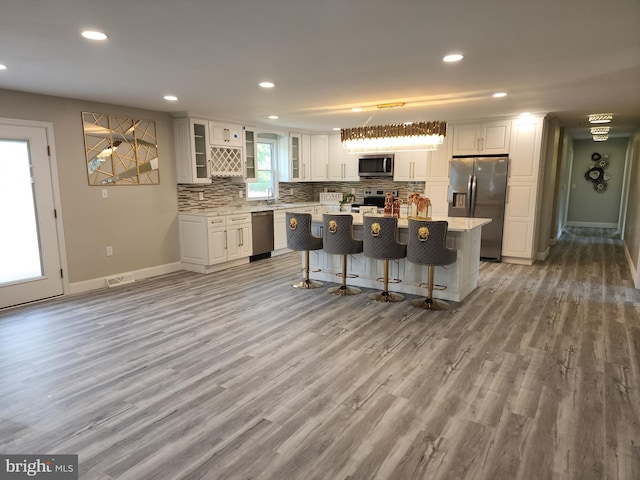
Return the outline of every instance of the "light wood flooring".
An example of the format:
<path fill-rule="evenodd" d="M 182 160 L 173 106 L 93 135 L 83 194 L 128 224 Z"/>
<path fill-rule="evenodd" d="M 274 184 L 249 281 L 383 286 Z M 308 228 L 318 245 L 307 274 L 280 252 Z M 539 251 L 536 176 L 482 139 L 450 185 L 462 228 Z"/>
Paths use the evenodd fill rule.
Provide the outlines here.
<path fill-rule="evenodd" d="M 81 480 L 122 479 L 341 479 L 536 479 L 640 479 L 640 291 L 633 289 L 620 240 L 608 230 L 574 229 L 564 234 L 546 261 L 530 266 L 482 263 L 479 288 L 462 303 L 445 312 L 422 312 L 408 303 L 376 304 L 363 295 L 344 298 L 334 297 L 322 289 L 301 292 L 288 285 L 299 277 L 299 254 L 288 254 L 210 275 L 180 272 L 104 291 L 62 298 L 0 312 L 0 453 L 78 453 Z"/>

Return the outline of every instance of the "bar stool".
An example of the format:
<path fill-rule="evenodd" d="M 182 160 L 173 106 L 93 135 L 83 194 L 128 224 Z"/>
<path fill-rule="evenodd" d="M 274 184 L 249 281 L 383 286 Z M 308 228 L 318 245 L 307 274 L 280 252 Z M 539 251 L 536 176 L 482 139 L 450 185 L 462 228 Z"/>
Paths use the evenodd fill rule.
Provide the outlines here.
<path fill-rule="evenodd" d="M 383 302 L 398 302 L 404 300 L 404 296 L 396 293 L 392 293 L 388 291 L 389 278 L 389 260 L 394 259 L 398 259 L 406 257 L 407 251 L 407 245 L 397 242 L 397 217 L 385 217 L 363 216 L 363 252 L 365 256 L 384 260 L 384 277 L 376 280 L 384 282 L 384 291 L 373 293 L 367 296 L 372 300 Z M 394 284 L 401 281 L 398 279 L 394 279 Z"/>
<path fill-rule="evenodd" d="M 457 260 L 457 250 L 446 247 L 446 241 L 448 226 L 448 221 L 432 221 L 409 219 L 409 224 L 407 250 L 407 260 L 417 264 L 428 265 L 429 280 L 428 285 L 428 297 L 424 299 L 418 299 L 411 301 L 412 305 L 427 310 L 446 310 L 450 307 L 445 301 L 433 299 L 434 279 L 434 267 L 452 264 Z"/>
<path fill-rule="evenodd" d="M 322 283 L 314 281 L 309 279 L 309 254 L 310 250 L 319 250 L 323 248 L 323 238 L 314 236 L 311 232 L 311 228 L 312 218 L 311 214 L 303 213 L 286 212 L 287 247 L 292 250 L 305 252 L 305 265 L 304 270 L 305 274 L 304 278 L 301 282 L 293 283 L 292 286 L 296 288 L 309 289 L 321 287 Z"/>
<path fill-rule="evenodd" d="M 336 275 L 342 277 L 342 282 L 341 286 L 328 288 L 328 292 L 340 296 L 355 295 L 361 293 L 360 289 L 346 285 L 346 278 L 356 278 L 358 275 L 347 274 L 347 255 L 361 253 L 363 252 L 363 241 L 353 238 L 353 217 L 350 215 L 326 214 L 323 214 L 323 248 L 326 253 L 342 255 L 342 272 Z"/>

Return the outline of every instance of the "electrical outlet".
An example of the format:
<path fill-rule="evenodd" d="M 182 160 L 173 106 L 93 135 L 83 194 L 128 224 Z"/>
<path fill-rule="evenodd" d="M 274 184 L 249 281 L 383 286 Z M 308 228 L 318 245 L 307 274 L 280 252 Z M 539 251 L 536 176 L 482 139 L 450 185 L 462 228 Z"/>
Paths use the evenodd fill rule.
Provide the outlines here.
<path fill-rule="evenodd" d="M 105 188 L 103 188 L 101 192 L 102 196 L 102 198 L 108 198 L 108 190 Z"/>
<path fill-rule="evenodd" d="M 289 194 L 292 195 L 294 194 L 294 189 L 292 188 L 290 188 Z"/>
<path fill-rule="evenodd" d="M 106 256 L 112 256 L 113 254 L 113 250 L 112 246 L 107 246 L 106 249 Z"/>
<path fill-rule="evenodd" d="M 199 192 L 199 200 L 204 200 L 204 192 Z"/>
<path fill-rule="evenodd" d="M 243 190 L 239 190 L 238 192 L 239 198 L 243 198 L 244 196 L 244 192 Z"/>

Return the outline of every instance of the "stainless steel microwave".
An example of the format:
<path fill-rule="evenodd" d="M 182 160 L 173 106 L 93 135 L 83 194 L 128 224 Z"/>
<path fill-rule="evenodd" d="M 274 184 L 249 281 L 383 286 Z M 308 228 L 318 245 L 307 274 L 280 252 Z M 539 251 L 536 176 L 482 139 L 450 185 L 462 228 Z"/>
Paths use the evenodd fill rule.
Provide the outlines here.
<path fill-rule="evenodd" d="M 394 154 L 380 154 L 378 155 L 372 155 L 360 156 L 358 162 L 358 175 L 361 177 L 392 177 L 394 169 Z"/>

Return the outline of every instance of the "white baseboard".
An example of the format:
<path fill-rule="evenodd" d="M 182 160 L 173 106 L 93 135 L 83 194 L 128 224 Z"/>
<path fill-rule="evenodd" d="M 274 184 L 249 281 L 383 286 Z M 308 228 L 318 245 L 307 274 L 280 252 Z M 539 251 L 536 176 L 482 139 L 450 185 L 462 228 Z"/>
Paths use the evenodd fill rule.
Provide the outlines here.
<path fill-rule="evenodd" d="M 541 252 L 537 252 L 536 256 L 536 260 L 541 261 L 542 261 L 546 260 L 550 253 L 550 246 L 548 246 L 545 251 Z"/>
<path fill-rule="evenodd" d="M 181 270 L 182 266 L 180 262 L 173 263 L 155 266 L 142 269 L 130 272 L 124 272 L 119 275 L 133 275 L 134 279 L 138 280 L 164 274 L 171 273 Z M 100 289 L 107 288 L 107 279 L 115 276 L 110 274 L 109 276 L 101 277 L 80 282 L 70 283 L 69 286 L 69 294 L 75 294 Z"/>
<path fill-rule="evenodd" d="M 532 265 L 535 263 L 535 259 L 534 259 L 515 257 L 502 256 L 501 261 L 504 263 L 516 264 L 521 265 Z"/>
<path fill-rule="evenodd" d="M 619 228 L 617 223 L 593 222 L 581 222 L 569 221 L 564 224 L 569 227 L 573 226 L 574 227 L 581 227 L 602 228 Z"/>

